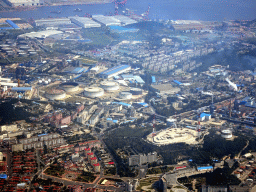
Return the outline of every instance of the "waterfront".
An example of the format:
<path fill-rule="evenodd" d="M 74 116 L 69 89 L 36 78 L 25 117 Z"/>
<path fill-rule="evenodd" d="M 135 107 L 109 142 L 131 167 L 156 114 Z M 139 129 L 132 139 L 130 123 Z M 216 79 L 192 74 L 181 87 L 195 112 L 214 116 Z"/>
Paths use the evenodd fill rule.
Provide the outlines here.
<path fill-rule="evenodd" d="M 242 0 L 218 1 L 192 0 L 194 1 L 180 0 L 182 1 L 170 0 L 162 0 L 156 1 L 152 0 L 144 1 L 128 0 L 126 6 L 120 9 L 128 8 L 128 9 L 132 10 L 137 14 L 141 14 L 147 10 L 148 6 L 150 6 L 149 19 L 165 19 L 176 20 L 181 19 L 218 21 L 239 19 L 244 20 L 251 20 L 256 18 L 255 10 L 256 2 L 252 0 L 246 2 Z M 0 17 L 10 17 L 33 18 L 35 19 L 51 17 L 65 17 L 77 15 L 80 16 L 84 16 L 89 13 L 90 14 L 105 14 L 114 13 L 114 3 L 108 3 L 106 4 L 98 4 L 90 5 L 86 4 L 80 5 L 69 5 L 45 7 L 40 7 L 36 9 L 32 10 L 9 12 L 0 12 Z M 79 8 L 83 11 L 79 12 L 74 12 L 75 8 Z M 56 11 L 62 12 L 58 14 L 50 13 Z"/>

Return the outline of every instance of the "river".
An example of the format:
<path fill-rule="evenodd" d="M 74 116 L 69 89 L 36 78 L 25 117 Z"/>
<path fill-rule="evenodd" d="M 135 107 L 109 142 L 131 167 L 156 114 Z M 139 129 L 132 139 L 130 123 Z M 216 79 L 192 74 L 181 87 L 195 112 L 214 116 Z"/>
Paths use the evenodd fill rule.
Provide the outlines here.
<path fill-rule="evenodd" d="M 122 8 L 128 8 L 138 14 L 145 12 L 150 5 L 149 19 L 165 19 L 176 20 L 180 19 L 199 20 L 217 21 L 230 20 L 240 19 L 245 20 L 249 20 L 256 19 L 256 1 L 254 0 L 156 0 L 128 0 L 127 4 Z M 79 5 L 71 5 L 44 7 L 40 7 L 34 10 L 19 11 L 11 12 L 0 12 L 0 17 L 18 17 L 27 19 L 29 18 L 40 19 L 38 18 L 59 17 L 65 17 L 77 15 L 79 16 L 83 16 L 88 13 L 91 14 L 107 14 L 114 12 L 114 3 L 107 3 L 109 4 Z M 79 12 L 74 12 L 74 8 L 79 8 L 83 11 Z M 51 13 L 53 11 L 62 11 L 58 14 Z"/>

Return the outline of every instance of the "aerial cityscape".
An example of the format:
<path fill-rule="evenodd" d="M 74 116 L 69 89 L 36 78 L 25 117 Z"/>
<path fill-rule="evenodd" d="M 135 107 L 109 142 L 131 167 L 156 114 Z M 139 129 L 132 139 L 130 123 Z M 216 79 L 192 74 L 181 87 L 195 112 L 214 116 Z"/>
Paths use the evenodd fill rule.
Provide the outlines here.
<path fill-rule="evenodd" d="M 0 0 L 0 174 L 0 192 L 128 192 L 139 191 L 162 192 L 256 192 L 256 10 L 256 1 L 252 0 L 209 1 L 205 0 L 161 0 L 157 1 L 113 0 Z"/>

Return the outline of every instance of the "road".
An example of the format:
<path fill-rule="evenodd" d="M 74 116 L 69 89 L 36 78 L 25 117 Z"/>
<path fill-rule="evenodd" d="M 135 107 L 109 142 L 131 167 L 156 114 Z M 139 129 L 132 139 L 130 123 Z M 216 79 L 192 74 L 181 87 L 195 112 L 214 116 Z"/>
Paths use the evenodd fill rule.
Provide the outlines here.
<path fill-rule="evenodd" d="M 247 142 L 245 146 L 239 153 L 237 157 L 239 158 L 237 159 L 239 159 L 242 152 L 244 150 L 248 147 L 249 143 L 249 140 L 247 140 Z"/>
<path fill-rule="evenodd" d="M 40 174 L 40 177 L 44 179 L 53 179 L 51 180 L 57 182 L 62 183 L 67 186 L 69 185 L 74 186 L 74 185 L 79 186 L 84 186 L 86 188 L 93 188 L 98 187 L 96 188 L 110 190 L 118 192 L 120 191 L 120 192 L 124 191 L 124 189 L 123 187 L 119 187 L 109 186 L 97 185 L 97 182 L 99 182 L 101 178 L 102 177 L 100 177 L 93 182 L 92 184 L 84 183 L 85 182 L 72 181 L 65 179 L 51 176 L 47 175 L 46 176 L 44 173 Z"/>

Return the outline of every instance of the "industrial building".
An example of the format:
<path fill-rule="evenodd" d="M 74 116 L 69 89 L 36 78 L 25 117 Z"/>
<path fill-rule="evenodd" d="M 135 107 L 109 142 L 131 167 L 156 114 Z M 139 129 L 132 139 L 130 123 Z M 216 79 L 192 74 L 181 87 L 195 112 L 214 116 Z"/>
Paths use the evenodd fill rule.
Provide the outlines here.
<path fill-rule="evenodd" d="M 60 86 L 58 86 L 66 92 L 70 93 L 75 92 L 79 90 L 79 84 L 74 82 L 68 82 L 60 84 Z"/>
<path fill-rule="evenodd" d="M 224 129 L 226 130 L 222 130 L 221 133 L 221 137 L 227 139 L 233 138 L 232 137 L 232 131 L 228 129 Z"/>
<path fill-rule="evenodd" d="M 94 21 L 93 20 L 86 17 L 80 17 L 76 16 L 74 17 L 70 17 L 70 20 L 75 24 L 81 27 L 85 28 L 100 27 L 101 27 L 101 24 L 98 23 Z"/>
<path fill-rule="evenodd" d="M 12 90 L 11 91 L 17 92 L 21 92 L 32 91 L 32 87 L 14 87 L 10 89 Z"/>
<path fill-rule="evenodd" d="M 200 116 L 200 121 L 209 121 L 211 118 L 211 114 L 201 113 Z"/>
<path fill-rule="evenodd" d="M 71 20 L 68 18 L 50 18 L 48 19 L 43 19 L 35 20 L 36 26 L 56 26 L 66 24 L 71 24 Z"/>
<path fill-rule="evenodd" d="M 121 25 L 128 25 L 137 23 L 137 21 L 126 16 L 122 15 L 116 15 L 113 17 L 121 22 Z"/>
<path fill-rule="evenodd" d="M 130 81 L 130 83 L 137 83 L 143 85 L 145 84 L 145 82 L 140 76 L 134 75 L 129 75 L 131 74 L 127 75 L 122 75 L 122 78 L 127 81 Z"/>
<path fill-rule="evenodd" d="M 101 75 L 99 76 L 105 79 L 109 79 L 110 78 L 118 75 L 129 71 L 130 69 L 131 71 L 131 66 L 127 65 L 120 65 L 118 66 L 117 66 L 102 72 L 98 75 Z"/>
<path fill-rule="evenodd" d="M 112 16 L 96 15 L 92 15 L 92 18 L 100 23 L 104 24 L 106 26 L 117 25 L 117 26 L 121 25 L 121 24 L 120 20 L 119 20 Z"/>
<path fill-rule="evenodd" d="M 66 96 L 66 95 L 65 91 L 58 89 L 53 89 L 55 88 L 48 90 L 46 91 L 46 95 L 45 95 L 48 99 L 53 100 L 60 100 L 65 98 Z"/>
<path fill-rule="evenodd" d="M 96 87 L 87 87 L 89 88 L 85 88 L 84 93 L 85 96 L 88 97 L 94 98 L 96 97 L 100 97 L 104 95 L 104 90 L 102 88 Z"/>
<path fill-rule="evenodd" d="M 13 29 L 19 29 L 19 25 L 18 27 L 14 22 L 10 20 L 6 20 L 6 23 L 10 25 Z"/>
<path fill-rule="evenodd" d="M 44 30 L 46 31 L 34 32 L 26 33 L 18 36 L 18 38 L 27 38 L 25 37 L 32 38 L 45 38 L 52 35 L 60 34 L 64 33 L 62 31 L 54 30 Z"/>
<path fill-rule="evenodd" d="M 11 4 L 13 7 L 24 6 L 34 6 L 43 5 L 44 3 L 44 1 L 42 0 L 8 0 Z"/>
<path fill-rule="evenodd" d="M 128 92 L 120 92 L 119 94 L 119 98 L 125 100 L 131 99 L 132 97 L 132 93 Z"/>
<path fill-rule="evenodd" d="M 101 87 L 107 92 L 111 92 L 119 90 L 119 84 L 113 81 L 104 81 L 100 83 Z"/>

